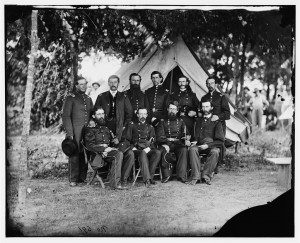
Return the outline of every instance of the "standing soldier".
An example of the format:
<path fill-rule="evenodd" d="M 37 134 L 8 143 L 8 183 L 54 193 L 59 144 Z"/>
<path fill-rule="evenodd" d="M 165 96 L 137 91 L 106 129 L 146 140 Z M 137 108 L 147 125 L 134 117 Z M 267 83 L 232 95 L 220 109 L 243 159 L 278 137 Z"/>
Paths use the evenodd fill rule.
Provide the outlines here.
<path fill-rule="evenodd" d="M 67 96 L 63 106 L 63 112 L 62 117 L 63 125 L 65 129 L 67 137 L 75 141 L 78 149 L 73 155 L 69 157 L 69 178 L 70 186 L 75 186 L 79 183 L 85 182 L 87 174 L 87 165 L 85 161 L 83 149 L 80 142 L 82 138 L 82 131 L 84 126 L 88 124 L 93 106 L 91 98 L 85 94 L 87 87 L 87 81 L 82 77 L 78 77 L 77 81 L 75 85 L 76 90 L 72 93 Z"/>
<path fill-rule="evenodd" d="M 122 92 L 118 92 L 119 78 L 117 75 L 113 75 L 108 78 L 108 83 L 110 90 L 101 94 L 99 94 L 94 107 L 96 109 L 102 107 L 107 115 L 107 125 L 110 130 L 116 135 L 116 139 L 113 141 L 118 145 L 122 135 L 123 129 L 132 119 L 132 115 L 133 113 L 131 105 L 129 100 L 127 96 Z"/>
<path fill-rule="evenodd" d="M 216 90 L 216 86 L 215 79 L 211 77 L 207 77 L 209 78 L 206 81 L 206 85 L 208 89 L 209 92 L 201 98 L 201 103 L 204 101 L 210 100 L 213 108 L 212 113 L 212 121 L 215 121 L 220 120 L 222 124 L 224 135 L 226 134 L 226 120 L 230 120 L 230 110 L 228 102 L 225 96 Z"/>
<path fill-rule="evenodd" d="M 153 179 L 155 172 L 155 170 L 161 158 L 161 153 L 157 148 L 156 150 L 154 146 L 155 140 L 155 134 L 154 127 L 146 122 L 147 114 L 147 108 L 139 108 L 138 113 L 138 122 L 131 122 L 126 128 L 123 135 L 124 139 L 128 141 L 131 145 L 130 148 L 134 151 L 135 157 L 137 155 L 140 166 L 144 182 L 146 187 L 148 187 L 152 184 L 157 184 Z"/>
<path fill-rule="evenodd" d="M 139 108 L 141 107 L 145 107 L 148 111 L 149 113 L 149 104 L 147 98 L 144 93 L 144 92 L 141 91 L 140 86 L 141 81 L 141 77 L 140 75 L 136 73 L 132 73 L 129 78 L 130 84 L 130 89 L 126 91 L 125 92 L 129 99 L 130 100 L 133 111 L 133 119 L 134 121 L 138 121 L 137 114 Z"/>
<path fill-rule="evenodd" d="M 86 127 L 84 134 L 84 139 L 87 149 L 101 155 L 100 158 L 96 159 L 96 156 L 93 161 L 92 166 L 95 170 L 101 168 L 101 163 L 103 159 L 106 162 L 111 163 L 109 175 L 109 184 L 112 189 L 118 189 L 122 190 L 127 188 L 120 184 L 122 163 L 123 157 L 123 153 L 116 148 L 114 146 L 113 140 L 114 136 L 106 125 L 105 118 L 105 113 L 103 108 L 99 107 L 95 112 L 93 116 L 95 120 L 96 125 L 93 127 L 90 126 Z M 128 161 L 124 161 L 124 166 L 132 168 L 133 164 L 131 160 L 126 160 Z"/>
<path fill-rule="evenodd" d="M 170 103 L 168 109 L 168 119 L 161 119 L 161 120 L 157 128 L 157 143 L 161 146 L 162 156 L 162 172 L 163 178 L 162 183 L 167 183 L 170 179 L 172 174 L 173 164 L 166 160 L 166 155 L 171 152 L 175 153 L 177 162 L 176 168 L 177 178 L 181 182 L 185 183 L 187 179 L 187 159 L 188 151 L 187 147 L 190 143 L 187 138 L 188 132 L 186 128 L 185 124 L 182 119 L 177 117 L 178 109 L 176 105 Z"/>
<path fill-rule="evenodd" d="M 168 90 L 167 90 L 162 87 L 163 78 L 160 72 L 154 70 L 151 74 L 151 79 L 153 83 L 153 87 L 150 88 L 145 91 L 146 96 L 148 100 L 150 108 L 150 117 L 149 117 L 153 125 L 155 126 L 158 124 L 159 120 L 165 118 L 167 114 L 167 109 L 169 101 L 169 94 Z"/>
<path fill-rule="evenodd" d="M 178 104 L 179 111 L 179 115 L 183 120 L 186 125 L 188 130 L 191 135 L 193 135 L 193 130 L 194 120 L 197 114 L 198 108 L 200 104 L 200 103 L 196 95 L 191 89 L 189 85 L 190 81 L 189 80 L 186 76 L 180 76 L 178 80 L 178 84 L 180 88 L 180 90 L 171 94 L 171 102 L 177 102 Z"/>

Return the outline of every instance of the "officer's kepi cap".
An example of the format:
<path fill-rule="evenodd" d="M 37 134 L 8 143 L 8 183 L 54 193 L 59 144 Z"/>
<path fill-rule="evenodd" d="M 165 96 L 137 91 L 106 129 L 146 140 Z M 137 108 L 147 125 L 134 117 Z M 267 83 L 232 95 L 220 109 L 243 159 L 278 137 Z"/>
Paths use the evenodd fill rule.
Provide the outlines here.
<path fill-rule="evenodd" d="M 75 141 L 69 138 L 65 138 L 62 142 L 61 146 L 64 153 L 69 157 L 75 154 L 75 153 L 77 149 L 77 145 Z"/>

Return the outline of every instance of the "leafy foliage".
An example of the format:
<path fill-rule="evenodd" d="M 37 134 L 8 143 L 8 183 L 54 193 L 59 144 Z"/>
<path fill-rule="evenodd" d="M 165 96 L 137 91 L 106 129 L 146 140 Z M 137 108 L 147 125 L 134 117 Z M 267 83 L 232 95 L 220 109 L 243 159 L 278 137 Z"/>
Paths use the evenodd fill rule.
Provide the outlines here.
<path fill-rule="evenodd" d="M 276 11 L 262 12 L 252 12 L 241 10 L 222 11 L 180 10 L 142 10 L 86 9 L 80 7 L 76 9 L 66 9 L 62 10 L 52 9 L 39 10 L 38 23 L 38 33 L 40 40 L 39 48 L 40 50 L 36 67 L 34 98 L 32 110 L 32 129 L 37 130 L 57 123 L 60 119 L 60 113 L 64 96 L 72 86 L 72 76 L 71 70 L 74 66 L 71 46 L 73 45 L 78 56 L 83 52 L 89 54 L 91 50 L 101 50 L 107 54 L 114 55 L 126 61 L 130 61 L 143 50 L 149 37 L 156 41 L 163 40 L 181 34 L 191 47 L 195 50 L 207 69 L 213 70 L 221 80 L 221 84 L 228 89 L 230 82 L 243 82 L 244 75 L 263 77 L 264 81 L 270 84 L 278 77 L 282 76 L 287 84 L 291 76 L 290 65 L 283 69 L 279 66 L 291 56 L 291 37 L 293 25 L 289 25 L 287 19 L 281 27 L 281 12 Z M 24 86 L 26 82 L 27 65 L 30 46 L 29 35 L 30 31 L 30 8 L 11 6 L 6 8 L 6 44 L 6 75 L 8 103 L 8 126 L 18 128 L 22 122 L 21 112 L 23 107 Z M 63 25 L 64 19 L 70 27 L 69 33 Z"/>

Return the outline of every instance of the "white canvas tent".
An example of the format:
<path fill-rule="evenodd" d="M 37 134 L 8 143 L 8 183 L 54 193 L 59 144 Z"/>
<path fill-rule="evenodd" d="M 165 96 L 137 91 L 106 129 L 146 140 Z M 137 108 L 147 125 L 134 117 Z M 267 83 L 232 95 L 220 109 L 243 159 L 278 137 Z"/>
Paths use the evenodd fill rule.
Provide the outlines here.
<path fill-rule="evenodd" d="M 142 78 L 141 85 L 141 89 L 145 90 L 153 86 L 150 77 L 152 72 L 156 70 L 162 73 L 163 77 L 166 77 L 174 68 L 179 67 L 181 72 L 190 79 L 190 87 L 196 94 L 199 100 L 208 92 L 205 84 L 208 74 L 203 67 L 199 59 L 186 44 L 180 35 L 174 40 L 173 44 L 165 48 L 161 48 L 157 45 L 153 45 L 148 52 L 136 57 L 132 62 L 123 65 L 116 74 L 120 77 L 119 91 L 123 91 L 129 89 L 129 77 L 131 73 L 138 73 Z M 227 121 L 226 139 L 233 142 L 245 142 L 250 132 L 250 124 L 248 120 L 237 111 L 233 104 L 230 101 L 231 119 Z"/>

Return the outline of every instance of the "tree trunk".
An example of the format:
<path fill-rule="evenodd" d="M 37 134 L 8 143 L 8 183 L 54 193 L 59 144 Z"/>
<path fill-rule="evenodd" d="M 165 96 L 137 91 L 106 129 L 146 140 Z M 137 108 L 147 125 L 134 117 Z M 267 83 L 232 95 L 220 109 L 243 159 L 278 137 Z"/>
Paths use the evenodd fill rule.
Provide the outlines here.
<path fill-rule="evenodd" d="M 239 71 L 239 51 L 237 48 L 237 51 L 234 57 L 234 62 L 235 66 L 234 64 L 233 79 L 233 83 L 230 93 L 230 100 L 235 104 L 236 104 L 237 90 L 238 77 Z"/>
<path fill-rule="evenodd" d="M 21 149 L 19 167 L 19 177 L 18 200 L 18 210 L 21 216 L 25 215 L 25 210 L 26 195 L 28 175 L 27 165 L 28 157 L 28 140 L 30 129 L 30 121 L 32 101 L 32 93 L 34 86 L 33 82 L 34 80 L 35 66 L 34 62 L 36 57 L 36 53 L 38 49 L 39 41 L 37 34 L 37 18 L 38 10 L 32 10 L 31 19 L 31 52 L 28 65 L 27 80 L 25 94 L 25 99 L 23 113 L 23 123 L 21 143 Z"/>
<path fill-rule="evenodd" d="M 78 54 L 77 56 L 78 45 L 77 38 L 71 26 L 65 18 L 64 15 L 63 11 L 61 11 L 60 16 L 62 20 L 62 24 L 66 30 L 69 36 L 69 42 L 71 58 L 71 70 L 72 68 L 71 75 L 71 82 L 69 91 L 73 91 L 75 82 L 77 80 L 78 66 Z"/>
<path fill-rule="evenodd" d="M 243 51 L 242 52 L 240 67 L 239 82 L 240 80 L 240 90 L 239 95 L 240 99 L 238 99 L 238 96 L 236 96 L 236 105 L 238 100 L 242 100 L 243 100 L 244 96 L 244 92 L 242 92 L 244 84 L 245 65 L 246 57 L 245 55 L 247 42 L 245 40 L 242 44 Z"/>

